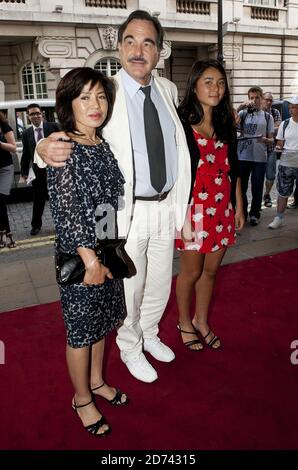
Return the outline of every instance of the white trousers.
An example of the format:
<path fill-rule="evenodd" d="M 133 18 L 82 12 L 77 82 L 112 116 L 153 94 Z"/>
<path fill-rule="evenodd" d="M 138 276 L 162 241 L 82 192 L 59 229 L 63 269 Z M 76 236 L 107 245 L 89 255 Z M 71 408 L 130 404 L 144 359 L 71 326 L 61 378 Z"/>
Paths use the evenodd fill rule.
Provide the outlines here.
<path fill-rule="evenodd" d="M 120 351 L 128 355 L 133 354 L 139 354 L 142 350 L 143 338 L 155 338 L 159 331 L 158 325 L 167 304 L 171 288 L 174 238 L 174 227 L 173 212 L 170 197 L 160 202 L 136 200 L 134 210 L 132 222 L 126 245 L 126 250 L 134 262 L 138 273 L 132 278 L 124 280 L 124 285 L 127 315 L 123 325 L 118 329 L 117 343 Z"/>

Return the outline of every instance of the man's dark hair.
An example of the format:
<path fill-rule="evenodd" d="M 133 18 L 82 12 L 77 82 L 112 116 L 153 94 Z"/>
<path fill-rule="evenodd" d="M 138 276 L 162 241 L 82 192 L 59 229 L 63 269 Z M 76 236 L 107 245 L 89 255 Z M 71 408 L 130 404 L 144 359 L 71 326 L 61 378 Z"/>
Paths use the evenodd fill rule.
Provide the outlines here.
<path fill-rule="evenodd" d="M 219 140 L 225 143 L 229 142 L 235 126 L 234 112 L 231 104 L 230 95 L 225 69 L 219 61 L 211 59 L 199 61 L 194 63 L 189 75 L 185 95 L 178 109 L 179 116 L 183 120 L 191 125 L 194 125 L 200 123 L 204 117 L 203 107 L 199 101 L 195 92 L 197 80 L 202 76 L 206 69 L 211 67 L 216 69 L 223 75 L 225 82 L 225 92 L 223 97 L 216 107 L 214 107 L 212 113 L 212 122 L 215 134 Z"/>
<path fill-rule="evenodd" d="M 263 91 L 261 87 L 257 86 L 254 86 L 252 87 L 248 90 L 247 95 L 249 96 L 250 93 L 258 93 L 262 98 L 263 96 Z"/>
<path fill-rule="evenodd" d="M 121 24 L 118 30 L 118 43 L 122 43 L 124 33 L 129 23 L 134 20 L 140 20 L 152 22 L 156 30 L 157 36 L 157 47 L 159 51 L 162 50 L 163 46 L 163 35 L 164 37 L 163 29 L 159 21 L 156 17 L 151 15 L 147 12 L 143 10 L 134 10 L 129 16 L 125 22 Z"/>
<path fill-rule="evenodd" d="M 62 130 L 70 132 L 78 131 L 76 127 L 75 119 L 72 106 L 72 101 L 80 95 L 85 85 L 89 83 L 91 84 L 90 89 L 100 82 L 105 92 L 108 104 L 108 110 L 106 119 L 97 130 L 97 134 L 100 135 L 100 131 L 107 123 L 111 117 L 115 98 L 115 89 L 114 82 L 99 71 L 88 67 L 80 67 L 69 71 L 61 80 L 58 85 L 56 92 L 56 111 Z"/>
<path fill-rule="evenodd" d="M 33 108 L 38 108 L 41 112 L 41 108 L 39 104 L 35 103 L 32 103 L 28 105 L 26 109 L 27 114 L 29 114 L 29 110 Z"/>

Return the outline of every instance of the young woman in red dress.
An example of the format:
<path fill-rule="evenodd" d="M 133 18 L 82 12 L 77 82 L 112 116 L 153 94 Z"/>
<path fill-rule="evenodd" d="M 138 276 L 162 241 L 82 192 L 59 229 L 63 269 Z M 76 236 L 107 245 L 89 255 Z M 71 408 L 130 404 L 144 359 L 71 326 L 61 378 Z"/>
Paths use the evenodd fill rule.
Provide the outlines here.
<path fill-rule="evenodd" d="M 228 246 L 235 243 L 235 230 L 242 230 L 244 222 L 240 181 L 238 175 L 238 168 L 235 120 L 229 92 L 225 70 L 219 62 L 214 60 L 197 61 L 193 66 L 189 78 L 185 96 L 179 107 L 179 114 L 184 127 L 191 156 L 192 178 L 188 214 L 176 246 L 180 253 L 180 270 L 177 280 L 176 294 L 179 313 L 178 329 L 181 333 L 183 343 L 190 349 L 196 351 L 203 350 L 203 343 L 216 350 L 222 345 L 219 337 L 214 334 L 208 323 L 208 313 L 216 274 Z M 196 295 L 195 314 L 191 320 L 190 308 L 193 289 Z M 202 344 L 199 338 L 199 334 L 204 340 Z"/>

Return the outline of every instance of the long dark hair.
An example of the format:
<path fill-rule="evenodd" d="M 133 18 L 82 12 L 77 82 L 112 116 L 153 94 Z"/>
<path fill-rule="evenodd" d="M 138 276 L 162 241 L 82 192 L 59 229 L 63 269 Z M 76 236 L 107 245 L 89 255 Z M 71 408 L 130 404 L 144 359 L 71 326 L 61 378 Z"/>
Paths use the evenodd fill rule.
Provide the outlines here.
<path fill-rule="evenodd" d="M 225 92 L 223 97 L 216 107 L 213 108 L 212 113 L 212 122 L 215 134 L 218 139 L 225 143 L 229 143 L 235 130 L 235 121 L 234 114 L 230 99 L 230 94 L 225 70 L 219 61 L 210 59 L 206 60 L 198 61 L 193 64 L 191 71 L 189 75 L 185 95 L 178 109 L 179 114 L 182 120 L 192 125 L 200 123 L 204 116 L 204 110 L 197 97 L 195 91 L 197 80 L 201 77 L 205 70 L 211 67 L 216 69 L 223 75 L 225 82 Z"/>
<path fill-rule="evenodd" d="M 115 97 L 115 86 L 113 81 L 98 71 L 88 67 L 82 67 L 78 68 L 75 68 L 68 72 L 61 80 L 58 85 L 56 92 L 56 111 L 62 130 L 69 132 L 77 132 L 72 105 L 72 101 L 79 96 L 85 85 L 90 82 L 92 89 L 97 83 L 101 84 L 105 92 L 108 104 L 108 110 L 106 119 L 97 130 L 97 135 L 100 136 L 102 128 L 105 126 L 110 119 L 112 114 Z"/>
<path fill-rule="evenodd" d="M 0 125 L 3 124 L 8 124 L 8 122 L 6 116 L 3 112 L 0 111 Z"/>

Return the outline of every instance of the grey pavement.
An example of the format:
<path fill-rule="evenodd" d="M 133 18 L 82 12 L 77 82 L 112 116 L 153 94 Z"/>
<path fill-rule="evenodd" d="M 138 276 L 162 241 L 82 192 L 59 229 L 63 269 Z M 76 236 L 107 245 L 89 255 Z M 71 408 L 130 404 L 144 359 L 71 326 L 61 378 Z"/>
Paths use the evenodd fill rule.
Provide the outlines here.
<path fill-rule="evenodd" d="M 0 250 L 0 312 L 10 311 L 18 308 L 52 302 L 59 299 L 59 292 L 55 279 L 53 255 L 54 228 L 48 203 L 46 205 L 43 220 L 43 226 L 41 232 L 35 237 L 30 236 L 30 226 L 32 203 L 23 203 L 8 205 L 11 228 L 17 242 L 17 248 L 13 249 L 4 248 Z M 298 248 L 298 209 L 289 209 L 286 213 L 284 226 L 276 230 L 270 230 L 266 227 L 273 220 L 276 210 L 276 193 L 274 189 L 273 194 L 273 208 L 263 208 L 260 224 L 256 227 L 251 227 L 248 223 L 237 238 L 237 242 L 235 246 L 229 248 L 223 262 L 225 264 L 251 259 L 260 256 L 267 255 Z M 174 255 L 173 268 L 174 274 L 177 274 L 179 267 L 179 257 L 176 251 Z M 267 277 L 271 273 L 264 273 Z"/>

